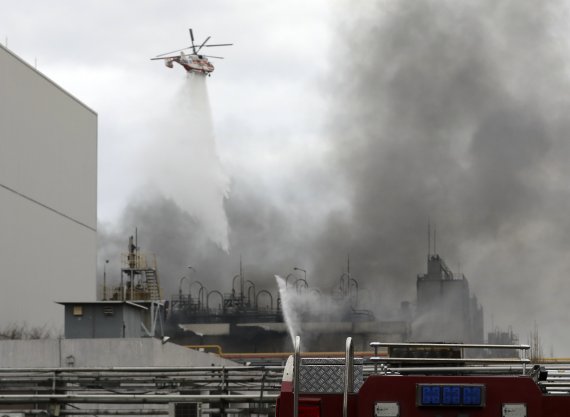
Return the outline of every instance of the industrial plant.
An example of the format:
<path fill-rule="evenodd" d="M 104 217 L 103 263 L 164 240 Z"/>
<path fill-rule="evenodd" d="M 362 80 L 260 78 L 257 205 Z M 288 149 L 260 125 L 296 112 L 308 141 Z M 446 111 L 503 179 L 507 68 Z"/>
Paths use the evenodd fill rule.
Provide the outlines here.
<path fill-rule="evenodd" d="M 338 349 L 338 336 L 352 337 L 357 350 L 366 350 L 372 340 L 395 342 L 415 341 L 483 343 L 485 338 L 483 323 L 483 309 L 469 289 L 466 275 L 453 273 L 440 255 L 430 253 L 427 258 L 427 273 L 416 276 L 417 304 L 403 300 L 396 319 L 387 320 L 360 306 L 358 296 L 359 282 L 351 273 L 348 258 L 346 271 L 338 279 L 338 286 L 332 294 L 325 294 L 318 288 L 310 287 L 300 268 L 277 281 L 282 283 L 281 288 L 277 284 L 272 288 L 260 288 L 254 281 L 247 279 L 241 266 L 238 273 L 227 282 L 228 287 L 208 290 L 201 281 L 184 276 L 180 280 L 178 293 L 168 298 L 162 296 L 158 267 L 155 255 L 143 253 L 132 235 L 128 240 L 128 252 L 121 254 L 122 263 L 120 285 L 105 285 L 99 309 L 111 309 L 112 303 L 124 302 L 136 317 L 141 314 L 146 318 L 133 321 L 123 321 L 134 325 L 123 327 L 123 334 L 146 336 L 169 336 L 173 343 L 216 352 L 227 357 L 252 359 L 257 355 L 272 354 L 276 358 L 291 350 L 291 328 L 298 335 L 305 335 L 307 349 L 317 352 L 329 352 Z M 324 315 L 311 311 L 310 302 L 321 303 L 325 300 L 332 300 L 336 309 Z M 66 303 L 66 337 L 76 337 L 83 331 L 68 326 L 72 303 Z M 287 308 L 295 310 L 294 317 L 287 318 Z M 309 303 L 294 303 L 304 299 L 308 299 Z M 115 334 L 121 334 L 118 326 Z"/>
<path fill-rule="evenodd" d="M 352 271 L 349 256 L 343 273 L 329 278 L 335 284 L 330 292 L 308 284 L 306 270 L 296 267 L 288 276 L 275 276 L 274 285 L 260 284 L 247 276 L 240 262 L 235 274 L 219 281 L 226 285 L 209 289 L 197 278 L 162 276 L 158 257 L 138 245 L 137 233 L 124 239 L 125 252 L 115 254 L 120 261 L 119 281 L 108 279 L 105 269 L 102 289 L 96 296 L 97 218 L 97 113 L 4 47 L 0 46 L 0 135 L 3 141 L 0 156 L 0 204 L 7 212 L 0 237 L 0 257 L 6 291 L 0 292 L 5 320 L 26 320 L 33 324 L 36 319 L 51 320 L 64 329 L 60 337 L 34 340 L 0 340 L 0 409 L 5 417 L 85 415 L 168 415 L 174 417 L 225 416 L 275 416 L 278 392 L 291 388 L 292 374 L 297 381 L 300 377 L 298 351 L 301 337 L 307 356 L 317 356 L 307 369 L 310 381 L 299 391 L 318 390 L 311 373 L 324 364 L 335 378 L 334 389 L 339 390 L 341 378 L 351 379 L 354 349 L 365 358 L 356 360 L 362 379 L 366 360 L 366 373 L 378 372 L 378 360 L 391 354 L 389 349 L 370 351 L 375 341 L 398 344 L 412 342 L 451 344 L 455 355 L 458 343 L 484 343 L 483 310 L 464 275 L 451 271 L 440 254 L 428 249 L 426 271 L 417 275 L 415 301 L 403 300 L 390 317 L 381 316 L 360 300 L 364 285 Z M 191 33 L 193 56 L 160 56 L 169 67 L 176 61 L 194 76 L 205 77 L 213 70 L 201 56 Z M 160 280 L 178 281 L 178 294 L 166 295 Z M 324 313 L 313 306 L 335 306 Z M 34 295 L 34 310 L 24 305 Z M 516 334 L 501 334 L 512 342 Z M 340 358 L 347 339 L 345 360 Z"/>

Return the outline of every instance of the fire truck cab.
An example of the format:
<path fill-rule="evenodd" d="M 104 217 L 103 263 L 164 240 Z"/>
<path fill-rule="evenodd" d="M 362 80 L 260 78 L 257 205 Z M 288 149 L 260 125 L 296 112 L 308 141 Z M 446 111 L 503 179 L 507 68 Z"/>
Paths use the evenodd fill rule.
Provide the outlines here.
<path fill-rule="evenodd" d="M 566 417 L 570 416 L 570 366 L 560 365 L 532 365 L 526 355 L 529 349 L 528 345 L 450 344 L 414 343 L 371 343 L 375 354 L 365 359 L 355 358 L 351 338 L 347 338 L 345 358 L 303 358 L 300 351 L 300 340 L 297 336 L 295 343 L 295 352 L 287 361 L 277 402 L 276 417 Z M 377 352 L 381 349 L 428 349 L 461 351 L 460 357 L 393 357 Z M 476 358 L 462 353 L 469 349 L 483 353 L 499 349 L 513 349 L 514 354 L 510 357 L 492 358 L 486 357 Z"/>

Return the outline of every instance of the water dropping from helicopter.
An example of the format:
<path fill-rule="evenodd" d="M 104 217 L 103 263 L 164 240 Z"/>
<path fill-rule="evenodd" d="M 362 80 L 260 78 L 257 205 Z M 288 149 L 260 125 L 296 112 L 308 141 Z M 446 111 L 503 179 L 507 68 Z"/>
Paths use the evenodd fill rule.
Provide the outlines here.
<path fill-rule="evenodd" d="M 148 177 L 152 187 L 168 199 L 172 200 L 181 208 L 201 223 L 208 238 L 217 244 L 224 250 L 228 251 L 228 223 L 224 207 L 224 201 L 228 194 L 229 180 L 223 169 L 217 152 L 206 78 L 214 68 L 204 55 L 198 55 L 202 48 L 215 45 L 207 45 L 209 37 L 199 45 L 195 45 L 192 30 L 190 29 L 192 43 L 190 47 L 192 53 L 187 55 L 182 52 L 179 56 L 161 56 L 152 59 L 163 59 L 170 68 L 173 62 L 177 62 L 187 71 L 187 75 L 177 90 L 173 90 L 172 106 L 158 122 L 158 132 L 147 150 L 145 161 L 154 161 L 146 168 Z"/>

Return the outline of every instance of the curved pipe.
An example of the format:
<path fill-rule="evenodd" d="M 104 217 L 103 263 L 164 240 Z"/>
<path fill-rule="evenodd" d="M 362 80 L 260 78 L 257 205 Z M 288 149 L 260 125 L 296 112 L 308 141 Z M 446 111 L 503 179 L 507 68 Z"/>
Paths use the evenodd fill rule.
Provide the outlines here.
<path fill-rule="evenodd" d="M 238 274 L 234 276 L 232 280 L 232 294 L 235 295 L 235 280 L 240 277 L 240 274 Z"/>
<path fill-rule="evenodd" d="M 201 306 L 204 305 L 203 295 L 205 288 L 203 284 L 200 281 L 196 280 L 191 283 L 189 287 L 189 293 L 193 284 L 197 284 L 200 285 L 200 288 L 198 292 L 198 308 L 199 310 Z"/>
<path fill-rule="evenodd" d="M 204 286 L 200 281 L 197 280 L 193 281 L 190 285 L 190 289 L 192 285 L 196 284 L 200 285 L 201 288 L 205 288 Z"/>
<path fill-rule="evenodd" d="M 258 305 L 258 301 L 259 297 L 261 294 L 265 294 L 269 295 L 270 299 L 270 309 L 272 312 L 273 308 L 273 298 L 271 293 L 267 290 L 260 290 L 257 294 L 255 298 L 255 302 L 256 306 Z"/>
<path fill-rule="evenodd" d="M 299 287 L 299 282 L 303 282 L 304 284 L 304 288 L 308 288 L 309 287 L 307 282 L 306 280 L 302 278 L 298 278 L 295 282 L 294 286 L 298 293 L 300 292 Z"/>
<path fill-rule="evenodd" d="M 300 271 L 304 273 L 304 278 L 306 281 L 307 277 L 307 271 L 305 269 L 297 267 L 292 268 L 296 271 Z"/>
<path fill-rule="evenodd" d="M 213 290 L 209 292 L 208 293 L 206 299 L 206 309 L 209 310 L 209 300 L 211 295 L 214 294 L 218 294 L 220 297 L 221 301 L 221 305 L 222 311 L 224 308 L 224 300 L 223 296 L 221 292 L 217 290 Z"/>
<path fill-rule="evenodd" d="M 285 279 L 286 285 L 286 290 L 288 287 L 288 279 L 292 276 L 298 279 L 300 278 L 298 277 L 293 273 L 289 273 L 286 277 Z"/>
<path fill-rule="evenodd" d="M 253 297 L 255 305 L 254 307 L 257 307 L 255 292 L 255 284 L 250 280 L 246 280 L 246 282 L 250 284 L 247 291 L 248 301 L 248 305 L 251 306 L 251 297 L 250 292 L 252 288 L 253 290 Z"/>
<path fill-rule="evenodd" d="M 310 290 L 312 291 L 311 292 L 315 294 L 316 295 L 321 296 L 322 294 L 322 293 L 318 288 L 314 288 Z"/>
<path fill-rule="evenodd" d="M 179 300 L 182 300 L 182 284 L 185 279 L 188 280 L 188 277 L 184 276 L 182 276 L 179 281 Z"/>

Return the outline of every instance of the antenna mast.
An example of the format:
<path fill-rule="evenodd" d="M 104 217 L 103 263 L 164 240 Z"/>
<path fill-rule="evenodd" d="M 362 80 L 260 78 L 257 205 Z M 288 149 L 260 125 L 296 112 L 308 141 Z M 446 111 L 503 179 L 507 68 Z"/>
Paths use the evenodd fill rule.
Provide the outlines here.
<path fill-rule="evenodd" d="M 436 225 L 434 225 L 434 234 L 433 232 L 434 240 L 434 254 L 437 254 L 436 237 L 436 231 L 437 233 Z"/>
<path fill-rule="evenodd" d="M 240 305 L 243 305 L 244 299 L 244 280 L 242 262 L 242 256 L 240 253 L 240 268 L 239 266 L 240 273 L 239 271 L 240 277 L 240 303 L 243 303 Z"/>
<path fill-rule="evenodd" d="M 428 260 L 429 260 L 431 253 L 431 235 L 430 222 L 430 218 L 428 217 L 427 233 L 428 235 L 428 251 L 427 256 Z"/>

